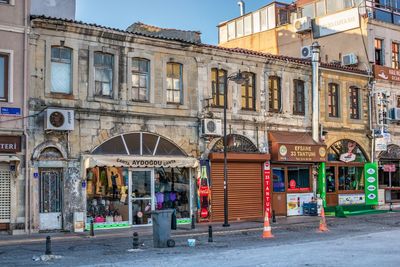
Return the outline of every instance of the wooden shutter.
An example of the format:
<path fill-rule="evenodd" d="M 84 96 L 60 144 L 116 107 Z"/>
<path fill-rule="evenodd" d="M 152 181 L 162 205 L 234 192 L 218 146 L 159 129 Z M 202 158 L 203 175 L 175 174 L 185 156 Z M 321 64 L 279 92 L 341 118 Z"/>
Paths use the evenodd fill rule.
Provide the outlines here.
<path fill-rule="evenodd" d="M 257 163 L 250 163 L 234 162 L 232 163 L 228 163 L 228 195 L 229 221 L 258 219 L 263 217 L 263 200 L 262 189 L 263 187 L 262 172 L 261 168 L 263 164 Z M 224 166 L 222 162 L 211 162 L 212 200 L 212 221 L 224 221 L 224 213 L 223 166 Z"/>

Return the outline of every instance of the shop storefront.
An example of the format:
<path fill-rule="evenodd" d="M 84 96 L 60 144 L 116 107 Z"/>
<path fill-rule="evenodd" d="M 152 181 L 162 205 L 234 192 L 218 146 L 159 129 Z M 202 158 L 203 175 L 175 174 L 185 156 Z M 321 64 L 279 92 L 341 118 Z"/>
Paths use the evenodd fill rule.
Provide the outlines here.
<path fill-rule="evenodd" d="M 83 187 L 86 187 L 87 211 L 86 229 L 88 229 L 90 221 L 93 220 L 95 229 L 103 229 L 129 227 L 133 225 L 151 225 L 151 212 L 155 210 L 171 209 L 175 210 L 178 224 L 191 224 L 193 187 L 194 182 L 192 178 L 198 163 L 196 159 L 188 156 L 183 150 L 167 139 L 151 133 L 130 133 L 114 137 L 105 142 L 93 150 L 92 154 L 83 156 L 86 176 Z"/>
<path fill-rule="evenodd" d="M 378 157 L 379 163 L 379 189 L 383 190 L 382 202 L 386 200 L 386 202 L 400 203 L 400 147 L 392 144 L 388 146 L 387 151 L 381 152 Z"/>
<path fill-rule="evenodd" d="M 290 216 L 303 214 L 302 205 L 315 200 L 315 194 L 314 189 L 316 185 L 316 178 L 314 174 L 319 162 L 326 162 L 326 146 L 313 141 L 309 133 L 281 132 L 269 132 L 269 138 L 271 146 L 272 190 L 272 209 L 276 215 Z"/>
<path fill-rule="evenodd" d="M 228 135 L 227 152 L 228 199 L 228 209 L 229 221 L 250 220 L 257 220 L 263 218 L 264 214 L 263 191 L 263 169 L 264 163 L 270 159 L 270 154 L 260 153 L 257 147 L 247 138 L 243 136 L 234 134 Z M 221 138 L 213 146 L 209 155 L 210 169 L 211 177 L 210 181 L 211 187 L 211 210 L 209 220 L 216 222 L 220 222 L 224 220 L 224 168 L 223 139 Z M 201 218 L 203 221 L 208 218 Z"/>
<path fill-rule="evenodd" d="M 16 188 L 12 186 L 15 185 L 18 174 L 20 160 L 17 156 L 17 153 L 21 152 L 21 136 L 0 136 L 0 231 L 9 230 L 12 217 L 12 191 Z"/>

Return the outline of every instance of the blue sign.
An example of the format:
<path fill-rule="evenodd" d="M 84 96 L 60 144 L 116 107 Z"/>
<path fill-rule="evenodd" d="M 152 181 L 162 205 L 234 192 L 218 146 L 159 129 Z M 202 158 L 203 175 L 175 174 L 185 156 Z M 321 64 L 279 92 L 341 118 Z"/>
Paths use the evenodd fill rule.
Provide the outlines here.
<path fill-rule="evenodd" d="M 33 175 L 34 178 L 38 178 L 39 177 L 39 173 L 38 172 L 34 172 Z"/>
<path fill-rule="evenodd" d="M 4 107 L 1 107 L 0 113 L 2 114 L 0 115 L 8 115 L 17 116 L 21 116 L 21 108 Z"/>

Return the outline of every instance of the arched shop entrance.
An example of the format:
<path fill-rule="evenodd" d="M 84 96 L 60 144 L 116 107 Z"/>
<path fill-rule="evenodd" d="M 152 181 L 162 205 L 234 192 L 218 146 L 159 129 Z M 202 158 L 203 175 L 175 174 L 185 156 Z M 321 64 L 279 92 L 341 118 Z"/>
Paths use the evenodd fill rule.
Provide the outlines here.
<path fill-rule="evenodd" d="M 364 185 L 365 185 L 364 164 L 368 162 L 367 155 L 362 147 L 355 141 L 347 139 L 343 139 L 336 142 L 329 147 L 328 152 L 328 161 L 326 165 L 325 179 L 326 183 L 326 205 L 330 206 L 361 205 L 365 205 L 365 194 Z"/>
<path fill-rule="evenodd" d="M 91 154 L 83 156 L 86 178 L 87 210 L 87 222 L 94 221 L 95 228 L 115 228 L 128 227 L 132 225 L 151 225 L 151 210 L 175 209 L 179 224 L 190 223 L 192 212 L 192 175 L 197 165 L 197 160 L 189 156 L 173 142 L 159 135 L 145 132 L 137 132 L 118 135 L 106 141 L 94 149 Z"/>
<path fill-rule="evenodd" d="M 378 157 L 379 165 L 379 188 L 385 191 L 385 197 L 389 202 L 389 200 L 393 203 L 400 203 L 400 147 L 396 145 L 392 144 L 388 146 L 387 151 L 381 152 Z"/>
<path fill-rule="evenodd" d="M 263 175 L 262 168 L 264 163 L 270 159 L 269 154 L 260 153 L 257 147 L 245 136 L 234 134 L 229 134 L 227 138 L 228 139 L 227 148 L 227 159 L 228 163 L 227 167 L 228 181 L 228 212 L 230 221 L 243 220 L 252 220 L 262 218 L 264 213 L 263 202 Z M 224 171 L 223 138 L 221 138 L 213 146 L 209 155 L 211 174 L 211 189 L 212 193 L 211 202 L 211 221 L 224 221 Z"/>

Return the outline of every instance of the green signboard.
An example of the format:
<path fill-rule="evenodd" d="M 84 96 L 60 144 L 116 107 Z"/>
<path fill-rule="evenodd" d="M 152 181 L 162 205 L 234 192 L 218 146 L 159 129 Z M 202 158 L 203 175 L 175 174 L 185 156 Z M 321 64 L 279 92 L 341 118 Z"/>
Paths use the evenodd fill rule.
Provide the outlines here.
<path fill-rule="evenodd" d="M 378 205 L 378 167 L 377 163 L 366 163 L 364 167 L 365 187 L 365 204 L 368 205 Z"/>
<path fill-rule="evenodd" d="M 318 173 L 318 192 L 323 202 L 323 206 L 326 207 L 326 165 L 323 161 L 321 164 L 320 162 Z"/>

